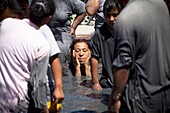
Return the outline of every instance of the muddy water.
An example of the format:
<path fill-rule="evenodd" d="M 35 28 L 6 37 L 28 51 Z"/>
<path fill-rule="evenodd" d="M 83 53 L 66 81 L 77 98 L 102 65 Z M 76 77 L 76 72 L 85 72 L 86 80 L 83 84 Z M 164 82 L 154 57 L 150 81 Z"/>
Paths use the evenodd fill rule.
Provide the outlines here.
<path fill-rule="evenodd" d="M 63 89 L 65 94 L 65 98 L 62 104 L 63 105 L 63 109 L 58 113 L 106 113 L 109 101 L 111 95 L 111 89 L 102 89 L 104 90 L 100 92 L 96 91 L 95 91 L 90 88 L 92 84 L 91 85 L 91 80 L 88 80 L 84 77 L 81 78 L 81 80 L 77 80 L 74 76 L 63 76 Z"/>

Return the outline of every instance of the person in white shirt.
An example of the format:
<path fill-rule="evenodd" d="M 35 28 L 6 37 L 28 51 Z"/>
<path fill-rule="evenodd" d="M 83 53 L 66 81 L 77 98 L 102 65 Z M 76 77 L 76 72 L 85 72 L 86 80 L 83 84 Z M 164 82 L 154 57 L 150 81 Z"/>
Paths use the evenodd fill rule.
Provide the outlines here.
<path fill-rule="evenodd" d="M 28 95 L 27 93 L 28 89 L 28 84 L 30 77 L 30 75 L 33 70 L 41 67 L 40 73 L 43 78 L 45 78 L 47 70 L 48 61 L 49 57 L 49 53 L 50 47 L 48 43 L 44 38 L 43 40 L 43 35 L 37 31 L 27 25 L 27 24 L 20 20 L 11 18 L 7 18 L 2 21 L 0 31 L 0 43 L 1 41 L 0 49 L 0 71 L 0 83 L 1 87 L 0 88 L 1 92 L 0 94 L 0 98 L 1 108 L 3 105 L 5 109 L 11 109 L 15 110 L 19 103 L 18 102 L 23 100 L 27 101 Z M 36 62 L 40 62 L 37 67 L 33 68 L 33 66 Z M 45 107 L 45 101 L 44 104 L 40 107 Z M 42 93 L 44 92 L 41 89 Z"/>
<path fill-rule="evenodd" d="M 0 18 L 1 22 L 0 29 L 0 73 L 0 112 L 2 113 L 17 112 L 21 112 L 25 113 L 30 111 L 28 107 L 31 101 L 30 100 L 29 90 L 31 89 L 30 93 L 34 101 L 37 101 L 33 105 L 37 110 L 33 112 L 47 111 L 47 107 L 46 102 L 47 104 L 46 94 L 46 78 L 47 68 L 49 60 L 50 45 L 49 44 L 42 34 L 42 33 L 36 30 L 23 21 L 15 18 L 22 18 L 23 14 L 23 9 L 19 4 L 19 0 L 0 0 Z M 14 18 L 7 18 L 12 17 Z M 24 1 L 27 2 L 27 0 Z"/>
<path fill-rule="evenodd" d="M 41 32 L 44 36 L 50 45 L 50 62 L 51 70 L 50 68 L 48 69 L 53 71 L 52 72 L 53 76 L 52 81 L 54 77 L 55 87 L 53 92 L 52 90 L 53 95 L 52 97 L 52 101 L 55 105 L 55 103 L 60 103 L 62 102 L 64 98 L 64 94 L 62 88 L 62 71 L 60 61 L 58 55 L 59 53 L 60 55 L 60 50 L 56 42 L 53 34 L 49 27 L 46 24 L 51 20 L 53 13 L 54 15 L 55 10 L 55 6 L 53 0 L 50 1 L 46 0 L 33 0 L 30 5 L 29 12 L 30 12 L 29 17 L 29 19 L 24 19 L 28 24 L 36 29 L 41 31 Z M 48 73 L 48 77 L 51 78 L 50 73 Z M 49 80 L 51 80 L 50 78 Z"/>

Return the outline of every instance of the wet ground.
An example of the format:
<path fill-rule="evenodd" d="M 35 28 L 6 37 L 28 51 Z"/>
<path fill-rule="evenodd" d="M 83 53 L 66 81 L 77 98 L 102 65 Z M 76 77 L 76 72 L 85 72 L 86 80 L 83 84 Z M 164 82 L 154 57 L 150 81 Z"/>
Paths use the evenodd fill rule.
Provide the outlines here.
<path fill-rule="evenodd" d="M 108 89 L 103 89 L 103 91 L 96 91 L 91 89 L 91 80 L 87 80 L 86 77 L 82 77 L 81 80 L 77 80 L 76 77 L 72 76 L 63 76 L 63 89 L 65 94 L 65 98 L 62 104 L 63 105 L 63 109 L 58 113 L 106 113 L 109 101 L 111 95 L 111 89 L 107 88 Z"/>

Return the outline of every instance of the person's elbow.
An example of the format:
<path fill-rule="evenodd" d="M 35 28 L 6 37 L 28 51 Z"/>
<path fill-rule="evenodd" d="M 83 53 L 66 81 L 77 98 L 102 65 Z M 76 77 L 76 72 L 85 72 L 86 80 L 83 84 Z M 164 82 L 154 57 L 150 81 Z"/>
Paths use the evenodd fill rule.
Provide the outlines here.
<path fill-rule="evenodd" d="M 96 8 L 86 7 L 86 13 L 90 16 L 94 16 L 96 13 L 97 12 Z"/>
<path fill-rule="evenodd" d="M 84 19 L 86 15 L 86 12 L 85 12 L 81 14 L 81 17 Z"/>

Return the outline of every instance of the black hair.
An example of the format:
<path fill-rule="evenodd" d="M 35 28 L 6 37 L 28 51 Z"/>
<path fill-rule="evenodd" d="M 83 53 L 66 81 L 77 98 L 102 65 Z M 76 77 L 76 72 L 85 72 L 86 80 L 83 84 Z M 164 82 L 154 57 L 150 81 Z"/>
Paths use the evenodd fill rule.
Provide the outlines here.
<path fill-rule="evenodd" d="M 74 39 L 70 47 L 72 53 L 73 49 L 74 51 L 74 46 L 78 43 L 82 42 L 86 43 L 89 49 L 91 48 L 91 47 L 88 40 L 83 38 L 78 38 L 80 39 Z"/>
<path fill-rule="evenodd" d="M 90 46 L 89 40 L 82 38 L 77 38 L 79 39 L 74 39 L 70 47 L 70 50 L 71 54 L 70 52 L 71 56 L 71 60 L 73 55 L 72 54 L 72 53 L 74 49 L 74 46 L 78 43 L 83 42 L 87 44 L 89 50 L 90 48 L 91 50 L 91 44 Z"/>
<path fill-rule="evenodd" d="M 117 10 L 119 11 L 122 9 L 121 5 L 116 1 L 118 0 L 106 0 L 103 7 L 103 11 L 104 15 L 107 11 L 107 13 L 111 12 L 113 8 L 119 9 Z"/>
<path fill-rule="evenodd" d="M 17 13 L 21 18 L 25 18 L 23 17 L 27 16 L 27 11 L 29 3 L 28 0 L 0 0 L 0 11 L 2 12 L 7 8 L 11 9 L 14 13 Z"/>
<path fill-rule="evenodd" d="M 55 10 L 55 5 L 53 0 L 33 0 L 30 5 L 29 16 L 30 20 L 35 24 L 40 24 L 43 18 L 50 16 L 52 16 L 54 14 Z"/>

